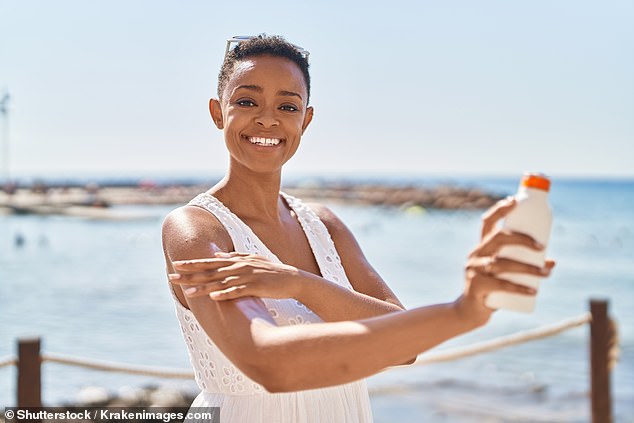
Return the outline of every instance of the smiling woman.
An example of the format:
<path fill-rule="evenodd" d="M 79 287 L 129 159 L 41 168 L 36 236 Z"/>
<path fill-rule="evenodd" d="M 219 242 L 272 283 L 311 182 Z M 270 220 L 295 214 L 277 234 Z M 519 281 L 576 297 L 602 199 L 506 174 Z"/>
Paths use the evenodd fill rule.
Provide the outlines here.
<path fill-rule="evenodd" d="M 515 207 L 511 199 L 496 204 L 484 218 L 482 239 L 467 261 L 464 291 L 455 302 L 405 310 L 390 288 L 369 264 L 351 232 L 328 208 L 315 204 L 309 205 L 280 191 L 281 168 L 295 153 L 314 113 L 308 104 L 310 85 L 306 52 L 278 37 L 260 37 L 232 40 L 220 74 L 217 99 L 210 99 L 209 109 L 216 126 L 222 130 L 230 159 L 226 175 L 218 184 L 168 215 L 163 226 L 164 251 L 178 316 L 201 393 L 191 406 L 219 406 L 221 422 L 368 422 L 372 420 L 367 390 L 363 379 L 389 366 L 410 363 L 417 354 L 487 322 L 492 312 L 483 302 L 492 290 L 534 295 L 535 291 L 500 279 L 495 275 L 508 271 L 541 275 L 550 271 L 553 261 L 540 268 L 509 260 L 497 260 L 494 255 L 503 245 L 516 244 L 539 250 L 543 248 L 526 235 L 498 230 L 495 223 Z"/>

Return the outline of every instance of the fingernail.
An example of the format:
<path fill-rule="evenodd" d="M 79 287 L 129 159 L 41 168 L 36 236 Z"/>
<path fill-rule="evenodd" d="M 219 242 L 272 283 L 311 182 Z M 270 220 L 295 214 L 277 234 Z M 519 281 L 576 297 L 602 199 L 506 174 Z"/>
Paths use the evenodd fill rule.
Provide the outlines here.
<path fill-rule="evenodd" d="M 191 288 L 187 288 L 184 290 L 185 294 L 190 295 L 191 295 L 197 292 L 198 290 L 198 288 L 194 287 L 189 287 Z"/>
<path fill-rule="evenodd" d="M 169 274 L 168 276 L 169 280 L 176 280 L 181 279 L 181 275 L 179 274 Z"/>
<path fill-rule="evenodd" d="M 541 268 L 540 270 L 541 274 L 546 275 L 548 275 L 550 273 L 550 269 L 546 268 Z"/>
<path fill-rule="evenodd" d="M 222 294 L 219 292 L 213 292 L 209 294 L 209 297 L 212 299 L 216 299 L 220 298 Z"/>

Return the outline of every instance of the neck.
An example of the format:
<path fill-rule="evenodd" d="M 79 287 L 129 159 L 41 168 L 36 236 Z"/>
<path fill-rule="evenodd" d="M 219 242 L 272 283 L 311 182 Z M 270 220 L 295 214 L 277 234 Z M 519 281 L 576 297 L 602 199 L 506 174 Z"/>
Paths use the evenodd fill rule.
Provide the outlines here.
<path fill-rule="evenodd" d="M 224 178 L 213 187 L 209 192 L 217 198 L 237 215 L 242 218 L 264 221 L 269 220 L 279 220 L 280 212 L 280 200 L 279 195 L 281 180 L 281 169 L 273 172 L 259 173 L 231 163 Z"/>

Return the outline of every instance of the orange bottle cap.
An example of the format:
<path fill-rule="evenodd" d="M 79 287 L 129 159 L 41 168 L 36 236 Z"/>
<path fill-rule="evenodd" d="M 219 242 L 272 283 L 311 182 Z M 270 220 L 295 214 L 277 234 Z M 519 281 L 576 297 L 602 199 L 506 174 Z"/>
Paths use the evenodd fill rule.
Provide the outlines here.
<path fill-rule="evenodd" d="M 525 173 L 521 181 L 521 185 L 525 187 L 539 189 L 548 192 L 550 188 L 550 182 L 549 178 L 545 175 L 540 173 Z"/>

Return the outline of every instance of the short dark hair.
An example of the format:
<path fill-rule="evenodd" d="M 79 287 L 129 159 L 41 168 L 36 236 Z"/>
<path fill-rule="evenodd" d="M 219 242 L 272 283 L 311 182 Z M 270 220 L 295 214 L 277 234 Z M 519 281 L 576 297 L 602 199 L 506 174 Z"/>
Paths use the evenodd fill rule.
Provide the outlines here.
<path fill-rule="evenodd" d="M 245 58 L 257 56 L 267 55 L 289 59 L 299 67 L 304 77 L 307 90 L 307 104 L 310 97 L 310 83 L 309 64 L 306 56 L 296 48 L 297 47 L 287 41 L 281 36 L 269 36 L 262 34 L 252 38 L 241 42 L 232 50 L 227 53 L 219 73 L 217 90 L 219 98 L 221 98 L 225 88 L 234 70 L 236 63 Z"/>

